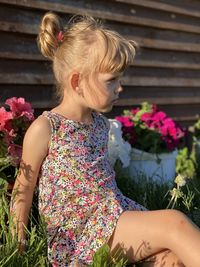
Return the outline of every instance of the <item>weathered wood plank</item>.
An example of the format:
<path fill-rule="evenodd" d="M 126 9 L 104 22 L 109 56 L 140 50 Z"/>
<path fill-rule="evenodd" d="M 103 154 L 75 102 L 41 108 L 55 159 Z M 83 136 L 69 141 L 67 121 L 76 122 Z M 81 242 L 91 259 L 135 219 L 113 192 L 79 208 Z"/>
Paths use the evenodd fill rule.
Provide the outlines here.
<path fill-rule="evenodd" d="M 125 84 L 125 85 L 134 86 L 158 86 L 163 87 L 176 86 L 189 87 L 187 86 L 195 87 L 199 87 L 200 85 L 200 79 L 195 79 L 189 78 L 191 79 L 183 78 L 174 78 L 164 77 L 166 78 L 160 77 L 131 77 L 125 76 L 127 77 L 122 78 L 122 85 Z"/>
<path fill-rule="evenodd" d="M 150 77 L 163 78 L 171 79 L 175 78 L 179 79 L 180 78 L 194 79 L 195 80 L 200 78 L 200 71 L 198 70 L 178 69 L 157 68 L 156 69 L 152 68 L 138 67 L 129 67 L 124 73 L 124 77 L 133 77 L 131 78 L 137 77 L 135 78 L 143 77 L 147 77 L 152 78 Z M 155 74 L 156 72 L 156 76 Z"/>
<path fill-rule="evenodd" d="M 122 85 L 135 86 L 160 86 L 164 87 L 177 86 L 177 87 L 184 86 L 199 87 L 200 85 L 200 79 L 175 78 L 171 78 L 167 77 L 166 78 L 160 77 L 131 77 L 125 76 L 127 77 L 122 78 Z M 24 73 L 0 73 L 0 83 L 3 84 L 49 84 L 49 85 L 53 84 L 53 76 L 50 74 L 46 74 Z"/>
<path fill-rule="evenodd" d="M 200 52 L 200 48 L 199 44 L 190 43 L 186 42 L 188 43 L 180 42 L 182 43 L 177 42 L 173 42 L 168 40 L 158 40 L 147 38 L 141 38 L 137 36 L 128 35 L 130 36 L 125 35 L 126 38 L 129 39 L 134 40 L 138 43 L 140 47 L 150 48 L 164 50 L 173 50 L 189 52 Z"/>
<path fill-rule="evenodd" d="M 138 43 L 140 47 L 155 49 L 164 50 L 172 50 L 188 52 L 200 52 L 200 48 L 199 44 L 197 44 L 186 42 L 177 42 L 166 40 L 159 40 L 135 36 L 133 35 L 124 35 L 127 39 L 134 40 Z M 4 31 L 10 31 L 23 33 L 36 34 L 37 32 L 38 27 L 33 25 L 26 25 L 21 23 L 17 23 L 3 22 L 0 21 L 0 30 Z"/>
<path fill-rule="evenodd" d="M 137 54 L 134 66 L 148 67 L 167 68 L 195 69 L 199 69 L 200 63 L 200 53 L 184 53 L 184 51 L 179 51 L 175 52 L 166 50 L 164 52 L 160 50 L 149 48 L 143 48 L 141 47 Z M 36 37 L 32 35 L 26 35 L 10 33 L 6 32 L 2 32 L 1 35 L 0 58 L 14 59 L 35 60 L 46 60 L 40 53 L 37 47 L 36 41 Z"/>
<path fill-rule="evenodd" d="M 139 67 L 143 67 L 148 68 L 146 67 L 155 68 L 162 68 L 181 69 L 196 70 L 200 70 L 200 64 L 179 62 L 178 63 L 172 62 L 155 61 L 147 60 L 141 60 L 137 59 L 139 60 L 135 60 L 133 64 L 131 66 Z M 13 51 L 14 52 L 1 52 L 0 50 L 0 60 L 1 58 L 8 59 L 15 59 L 32 60 L 43 61 L 41 60 L 47 61 L 47 59 L 41 55 L 32 53 L 33 54 L 28 53 L 24 53 L 20 52 L 17 53 Z"/>
<path fill-rule="evenodd" d="M 118 31 L 126 37 L 137 40 L 140 46 L 134 63 L 125 74 L 123 81 L 124 90 L 119 101 L 113 109 L 119 115 L 119 110 L 136 106 L 141 102 L 145 100 L 159 105 L 159 107 L 182 124 L 191 124 L 200 113 L 200 50 L 199 46 L 200 40 L 200 24 L 198 20 L 200 12 L 200 4 L 194 2 L 198 8 L 194 9 L 193 3 L 189 6 L 190 0 L 176 1 L 169 0 L 153 1 L 142 0 L 138 1 L 134 0 L 126 3 L 122 0 L 116 1 L 104 1 L 74 0 L 63 1 L 27 0 L 0 0 L 0 36 L 1 40 L 0 51 L 0 84 L 1 100 L 7 96 L 27 96 L 37 112 L 55 107 L 55 101 L 53 95 L 54 80 L 49 63 L 40 54 L 36 46 L 36 35 L 40 20 L 45 11 L 52 10 L 56 11 L 65 19 L 76 13 L 88 11 L 91 15 L 105 19 L 109 27 Z M 197 16 L 192 14 L 193 10 Z"/>
<path fill-rule="evenodd" d="M 2 31 L 11 32 L 15 32 L 31 34 L 36 34 L 38 31 L 38 25 L 30 24 L 21 23 L 13 22 L 9 22 L 1 21 L 0 19 L 0 30 Z"/>
<path fill-rule="evenodd" d="M 146 18 L 136 17 L 132 15 L 116 14 L 108 11 L 106 5 L 104 10 L 91 9 L 90 6 L 86 7 L 87 6 L 80 7 L 82 8 L 77 7 L 75 2 L 70 1 L 70 4 L 54 3 L 50 3 L 46 1 L 37 1 L 31 0 L 27 1 L 21 0 L 0 0 L 0 3 L 15 5 L 24 7 L 35 8 L 45 10 L 52 10 L 63 13 L 69 13 L 73 14 L 80 13 L 86 13 L 96 17 L 98 17 L 109 20 L 118 21 L 122 23 L 126 23 L 135 24 L 142 26 L 151 27 L 155 28 L 168 29 L 178 31 L 197 33 L 200 33 L 200 27 L 198 26 L 180 23 L 172 22 L 161 21 L 153 19 Z"/>
<path fill-rule="evenodd" d="M 189 16 L 194 17 L 200 18 L 200 12 L 196 10 L 189 10 L 185 8 L 168 4 L 166 3 L 162 3 L 157 1 L 141 0 L 111 0 L 111 1 L 123 3 L 140 6 L 152 9 L 160 10 L 178 14 L 185 15 Z"/>
<path fill-rule="evenodd" d="M 42 74 L 24 73 L 0 73 L 0 83 L 3 84 L 33 84 L 38 85 L 36 84 L 45 85 L 52 85 L 53 83 L 53 76 L 50 74 Z"/>
<path fill-rule="evenodd" d="M 200 64 L 200 53 L 192 53 L 188 52 L 188 53 L 181 51 L 160 50 L 156 49 L 146 48 L 141 48 L 137 51 L 136 56 L 136 60 L 140 60 L 157 61 L 161 61 L 167 63 L 172 63 L 170 62 L 177 63 L 181 63 L 181 62 L 190 64 L 197 63 L 195 64 Z"/>
<path fill-rule="evenodd" d="M 147 101 L 150 103 L 158 104 L 160 105 L 162 104 L 167 105 L 186 104 L 196 104 L 200 103 L 200 96 L 198 97 L 162 97 L 156 96 L 152 97 L 148 97 L 144 96 L 146 97 L 135 98 L 131 98 L 119 99 L 119 101 L 114 105 L 119 106 L 127 106 L 138 105 L 142 102 Z"/>
<path fill-rule="evenodd" d="M 173 86 L 173 87 L 177 86 L 188 87 L 188 86 L 195 87 L 199 87 L 200 85 L 200 79 L 184 78 L 154 77 L 129 77 L 127 76 L 122 78 L 122 85 L 133 86 L 155 86 L 166 87 Z M 25 73 L 0 73 L 0 83 L 3 84 L 39 84 L 43 85 L 47 84 L 52 85 L 54 80 L 52 74 L 47 74 L 31 73 L 27 73 L 23 72 Z"/>
<path fill-rule="evenodd" d="M 36 102 L 32 100 L 30 102 L 33 109 L 50 109 L 55 106 L 55 102 L 50 100 L 46 101 L 48 100 L 45 101 L 45 100 L 36 101 Z M 3 105 L 4 103 L 5 102 L 1 102 L 0 100 L 0 105 Z M 28 101 L 27 98 L 26 101 Z"/>
<path fill-rule="evenodd" d="M 180 32 L 167 30 L 164 31 L 159 29 L 144 27 L 139 26 L 127 23 L 126 24 L 126 28 L 124 24 L 118 22 L 109 20 L 106 24 L 108 27 L 113 29 L 123 34 L 130 34 L 130 32 L 133 32 L 135 36 L 138 36 L 142 38 L 147 38 L 161 40 L 166 40 L 166 36 L 170 40 L 176 42 L 188 42 L 189 39 L 191 43 L 200 43 L 200 35 L 193 33 L 189 33 L 184 32 Z M 20 27 L 21 23 L 25 31 L 27 32 L 26 25 L 30 25 L 30 32 L 36 34 L 37 34 L 37 28 L 40 22 L 41 18 L 43 14 L 40 10 L 30 9 L 24 9 L 19 6 L 15 7 L 8 5 L 2 5 L 0 11 L 0 16 L 2 24 L 2 29 L 6 30 L 10 27 L 14 31 L 18 31 L 16 30 L 22 31 Z M 148 15 L 151 14 L 152 18 L 159 20 L 165 20 L 162 15 L 161 19 L 157 14 L 152 14 L 149 11 Z M 70 18 L 69 14 L 62 13 L 61 16 L 65 22 Z M 198 25 L 197 23 L 193 23 L 190 18 L 190 24 Z M 187 23 L 189 19 L 185 18 L 183 22 Z M 10 25 L 4 25 L 4 23 L 10 23 Z M 120 10 L 120 12 L 125 12 L 125 10 Z"/>
<path fill-rule="evenodd" d="M 55 97 L 54 93 L 55 89 L 55 86 L 53 85 L 40 85 L 32 84 L 34 85 L 22 84 L 8 84 L 5 86 L 4 84 L 0 84 L 0 89 L 1 95 L 0 99 L 1 103 L 5 101 L 6 99 L 11 97 L 13 96 L 20 97 L 24 97 L 30 101 L 38 101 L 38 97 L 41 100 L 53 99 Z"/>
<path fill-rule="evenodd" d="M 133 98 L 152 98 L 156 97 L 163 98 L 183 98 L 181 97 L 187 98 L 185 97 L 192 98 L 199 98 L 200 96 L 200 87 L 165 87 L 161 86 L 155 87 L 150 87 L 148 86 L 144 87 L 132 86 L 128 86 L 124 85 L 123 87 L 123 91 L 120 95 L 121 100 L 122 99 Z"/>
<path fill-rule="evenodd" d="M 163 32 L 163 29 L 159 29 L 153 28 L 143 27 L 126 23 L 127 24 L 123 24 L 118 22 L 112 21 L 110 21 L 106 23 L 107 27 L 120 33 L 123 35 L 130 36 L 136 36 L 140 38 L 154 39 L 155 40 L 170 41 L 176 43 L 191 43 L 198 44 L 200 41 L 200 35 L 196 33 L 190 33 L 177 31 L 169 30 L 165 29 Z M 159 19 L 160 18 L 156 17 L 158 21 Z M 187 21 L 187 18 L 184 19 Z"/>
<path fill-rule="evenodd" d="M 41 55 L 40 54 L 36 54 L 32 53 L 33 54 L 27 53 L 23 53 L 21 52 L 17 53 L 13 51 L 12 52 L 8 52 L 4 51 L 2 53 L 0 50 L 0 60 L 1 58 L 6 59 L 15 59 L 32 60 L 38 60 L 36 61 L 46 60 L 44 61 L 48 60 Z"/>
<path fill-rule="evenodd" d="M 164 68 L 181 69 L 198 70 L 200 70 L 200 64 L 180 62 L 165 62 L 161 61 L 141 60 L 138 59 L 137 61 L 136 59 L 133 65 L 133 66 L 140 67 L 160 68 Z"/>

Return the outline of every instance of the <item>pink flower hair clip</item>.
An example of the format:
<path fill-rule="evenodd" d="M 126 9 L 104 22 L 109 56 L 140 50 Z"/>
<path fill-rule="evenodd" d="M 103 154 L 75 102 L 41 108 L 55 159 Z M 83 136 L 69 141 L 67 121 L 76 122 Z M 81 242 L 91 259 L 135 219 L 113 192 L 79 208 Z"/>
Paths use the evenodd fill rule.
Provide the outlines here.
<path fill-rule="evenodd" d="M 56 38 L 58 42 L 58 43 L 62 43 L 64 40 L 64 36 L 63 31 L 61 31 L 57 34 Z"/>

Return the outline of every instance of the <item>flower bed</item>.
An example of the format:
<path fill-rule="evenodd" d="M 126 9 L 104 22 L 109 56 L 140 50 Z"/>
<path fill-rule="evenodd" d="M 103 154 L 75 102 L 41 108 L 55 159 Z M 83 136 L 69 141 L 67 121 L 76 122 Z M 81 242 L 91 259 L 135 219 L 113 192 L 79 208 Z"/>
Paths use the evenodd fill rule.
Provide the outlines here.
<path fill-rule="evenodd" d="M 121 124 L 122 128 L 118 125 L 118 132 L 116 128 L 114 134 L 112 133 L 114 121 L 110 120 L 111 130 L 110 129 L 109 151 L 112 162 L 118 158 L 122 161 L 124 167 L 128 166 L 130 175 L 136 179 L 140 179 L 139 176 L 144 175 L 155 180 L 155 182 L 168 182 L 172 181 L 175 175 L 175 170 L 177 150 L 184 136 L 184 132 L 182 128 L 162 111 L 159 111 L 156 105 L 153 105 L 143 102 L 140 108 L 125 110 L 124 111 L 122 116 L 117 116 L 116 119 Z"/>
<path fill-rule="evenodd" d="M 7 182 L 9 183 L 13 183 L 17 174 L 22 152 L 22 145 L 24 136 L 27 129 L 31 123 L 34 119 L 34 111 L 31 107 L 30 103 L 26 102 L 24 98 L 19 98 L 13 97 L 6 100 L 4 106 L 0 108 L 0 179 L 1 183 Z"/>
<path fill-rule="evenodd" d="M 166 115 L 163 111 L 159 111 L 156 105 L 152 105 L 145 102 L 141 104 L 141 108 L 138 108 L 124 111 L 122 116 L 117 116 L 116 119 L 121 122 L 122 126 L 122 131 L 124 139 L 129 142 L 132 147 L 154 154 L 170 152 L 177 148 L 179 146 L 180 142 L 184 136 L 184 132 L 182 128 L 171 118 Z"/>

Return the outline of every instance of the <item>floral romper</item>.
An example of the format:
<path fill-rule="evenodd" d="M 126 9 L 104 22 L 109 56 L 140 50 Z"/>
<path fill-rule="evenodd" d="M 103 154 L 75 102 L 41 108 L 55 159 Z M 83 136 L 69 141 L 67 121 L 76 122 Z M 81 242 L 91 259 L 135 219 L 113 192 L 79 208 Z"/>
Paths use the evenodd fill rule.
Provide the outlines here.
<path fill-rule="evenodd" d="M 120 215 L 123 211 L 130 210 L 144 210 L 144 208 L 121 193 L 116 184 L 114 171 L 109 161 L 108 156 L 107 144 L 108 140 L 109 124 L 107 120 L 103 115 L 92 111 L 93 121 L 92 125 L 67 119 L 63 116 L 52 111 L 46 111 L 41 115 L 48 118 L 50 122 L 52 132 L 48 154 L 42 164 L 39 175 L 39 212 L 44 218 L 47 225 L 48 253 L 48 258 L 54 267 L 75 266 L 75 262 L 90 265 L 92 262 L 93 255 L 103 244 L 107 243 L 115 228 Z"/>

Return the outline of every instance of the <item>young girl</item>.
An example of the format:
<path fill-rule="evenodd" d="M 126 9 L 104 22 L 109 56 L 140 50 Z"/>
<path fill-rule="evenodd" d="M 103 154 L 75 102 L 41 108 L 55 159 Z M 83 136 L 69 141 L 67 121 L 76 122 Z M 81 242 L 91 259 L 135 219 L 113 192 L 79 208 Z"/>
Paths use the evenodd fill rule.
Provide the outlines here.
<path fill-rule="evenodd" d="M 14 187 L 18 192 L 13 201 L 12 209 L 15 214 L 18 238 L 21 244 L 25 243 L 25 233 L 24 226 L 27 222 L 33 194 L 36 183 L 39 182 L 39 210 L 47 224 L 48 250 L 48 257 L 53 266 L 87 266 L 92 263 L 93 254 L 106 242 L 110 247 L 113 254 L 119 247 L 130 263 L 146 260 L 149 266 L 177 266 L 200 267 L 200 231 L 180 212 L 172 210 L 148 211 L 143 207 L 123 195 L 117 187 L 115 180 L 115 174 L 109 162 L 107 148 L 109 125 L 108 120 L 100 113 L 110 111 L 117 100 L 122 90 L 120 78 L 127 66 L 133 61 L 135 53 L 135 43 L 125 39 L 116 32 L 106 29 L 99 23 L 89 16 L 80 16 L 63 28 L 58 16 L 52 13 L 46 13 L 41 23 L 38 41 L 42 54 L 53 62 L 53 69 L 61 102 L 50 111 L 46 111 L 34 121 L 28 130 L 24 139 L 21 169 Z"/>

